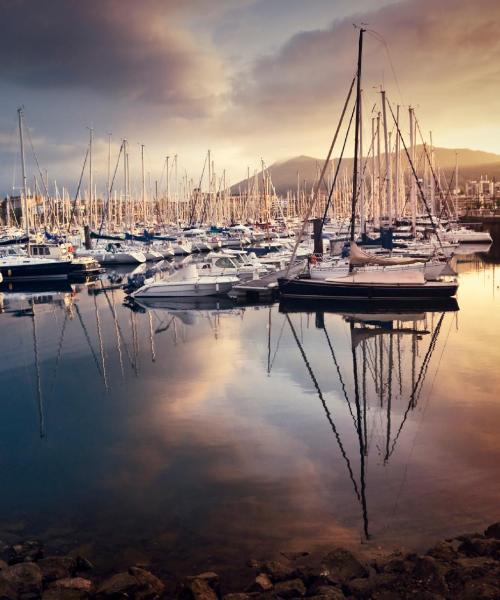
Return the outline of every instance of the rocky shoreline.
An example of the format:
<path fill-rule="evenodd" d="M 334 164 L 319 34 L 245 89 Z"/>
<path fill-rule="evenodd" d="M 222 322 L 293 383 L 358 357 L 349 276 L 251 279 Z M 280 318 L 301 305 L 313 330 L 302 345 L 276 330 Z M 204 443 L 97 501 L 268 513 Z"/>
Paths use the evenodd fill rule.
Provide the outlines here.
<path fill-rule="evenodd" d="M 13 545 L 0 544 L 0 600 L 115 600 L 124 599 L 151 600 L 158 599 L 195 600 L 288 600 L 302 598 L 310 600 L 340 600 L 344 598 L 383 600 L 415 599 L 420 600 L 462 599 L 467 600 L 500 600 L 500 522 L 491 525 L 482 533 L 465 534 L 442 541 L 423 554 L 397 552 L 383 557 L 368 558 L 357 556 L 348 550 L 336 547 L 319 557 L 307 552 L 282 552 L 278 560 L 261 561 L 248 560 L 248 580 L 237 589 L 227 589 L 224 581 L 215 572 L 205 572 L 179 580 L 161 580 L 148 570 L 146 565 L 132 565 L 127 570 L 105 577 L 95 576 L 96 568 L 83 556 L 45 555 L 43 546 L 39 542 L 29 541 Z"/>

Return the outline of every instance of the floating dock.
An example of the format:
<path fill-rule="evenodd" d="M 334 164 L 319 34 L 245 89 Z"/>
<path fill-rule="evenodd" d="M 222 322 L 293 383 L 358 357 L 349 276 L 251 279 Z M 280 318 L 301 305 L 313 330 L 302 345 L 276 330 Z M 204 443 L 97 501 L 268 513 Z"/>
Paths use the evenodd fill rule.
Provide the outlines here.
<path fill-rule="evenodd" d="M 229 295 L 239 301 L 249 301 L 254 302 L 274 300 L 278 294 L 278 279 L 285 276 L 287 269 L 283 269 L 266 275 L 260 278 L 239 283 L 232 288 Z M 307 262 L 306 260 L 298 260 L 291 267 L 288 274 L 290 276 L 296 275 L 305 270 Z"/>

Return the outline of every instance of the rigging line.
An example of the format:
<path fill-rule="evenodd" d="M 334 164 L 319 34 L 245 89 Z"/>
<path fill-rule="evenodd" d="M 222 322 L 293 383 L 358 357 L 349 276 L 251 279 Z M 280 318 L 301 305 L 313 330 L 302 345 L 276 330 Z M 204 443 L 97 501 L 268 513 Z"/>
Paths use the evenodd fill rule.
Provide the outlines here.
<path fill-rule="evenodd" d="M 115 332 L 117 340 L 117 347 L 122 378 L 124 377 L 124 370 L 122 353 L 121 349 L 121 345 L 120 334 L 117 320 L 118 319 L 114 318 Z M 112 297 L 113 301 L 113 311 L 115 308 L 115 301 L 114 290 L 111 290 Z M 109 304 L 109 299 L 108 302 Z"/>
<path fill-rule="evenodd" d="M 45 193 L 49 201 L 51 201 L 48 190 L 46 185 L 46 181 L 44 179 L 34 147 L 31 135 L 29 128 L 25 126 L 24 129 L 26 131 L 27 135 L 36 165 L 42 182 Z"/>
<path fill-rule="evenodd" d="M 328 421 L 333 432 L 342 455 L 346 463 L 350 478 L 354 488 L 355 493 L 359 501 L 361 502 L 361 497 L 354 476 L 349 459 L 345 451 L 338 432 L 320 388 L 304 350 L 301 344 L 289 315 L 287 313 L 286 317 L 290 326 L 293 335 L 310 376 L 319 398 L 323 406 Z"/>
<path fill-rule="evenodd" d="M 415 447 L 417 437 L 422 424 L 426 409 L 433 390 L 436 378 L 439 371 L 444 351 L 446 347 L 453 322 L 450 318 L 450 324 L 440 357 L 437 366 L 429 392 L 424 410 L 422 411 L 420 421 L 416 432 L 407 458 L 401 483 L 391 515 L 392 517 L 395 515 L 407 476 L 409 463 Z M 389 528 L 387 524 L 386 529 Z"/>
<path fill-rule="evenodd" d="M 85 156 L 79 181 L 73 202 L 71 212 L 68 221 L 68 227 L 67 231 L 70 232 L 71 226 L 74 216 L 76 209 L 76 202 L 77 202 L 84 174 L 87 161 L 89 154 L 89 146 L 87 148 Z"/>
<path fill-rule="evenodd" d="M 152 315 L 151 311 L 148 312 L 149 322 L 149 327 L 150 345 L 152 362 L 156 362 L 156 355 L 154 343 L 154 337 L 153 326 Z"/>
<path fill-rule="evenodd" d="M 398 91 L 402 105 L 406 105 L 403 99 L 403 97 L 396 72 L 394 66 L 390 52 L 389 47 L 382 35 L 374 30 L 366 29 L 366 32 L 372 35 L 376 39 L 383 45 L 386 52 L 389 63 Z"/>
<path fill-rule="evenodd" d="M 356 106 L 354 104 L 351 114 L 343 144 L 339 158 L 337 162 L 336 169 L 331 187 L 330 187 L 328 199 L 326 203 L 322 221 L 322 228 L 325 223 L 332 198 L 333 193 L 335 189 L 337 180 L 341 165 L 349 134 L 351 129 L 352 123 L 355 113 Z"/>
<path fill-rule="evenodd" d="M 335 144 L 349 103 L 355 83 L 357 79 L 357 73 L 353 78 L 346 98 L 339 122 L 332 141 L 326 158 L 323 167 L 317 188 L 313 193 L 313 196 L 307 208 L 301 228 L 293 249 L 291 259 L 285 272 L 285 278 L 288 277 L 289 272 L 296 255 L 298 247 L 301 242 L 312 210 L 317 198 L 317 192 L 320 188 L 332 155 Z"/>
<path fill-rule="evenodd" d="M 83 320 L 78 304 L 75 304 L 75 309 L 84 333 L 87 342 L 91 351 L 97 369 L 100 375 L 102 376 L 100 365 L 94 350 L 86 327 Z"/>
<path fill-rule="evenodd" d="M 128 356 L 131 367 L 135 370 L 134 362 L 131 356 L 129 351 L 128 346 L 122 332 L 119 324 L 114 306 L 111 303 L 108 296 L 107 291 L 103 286 L 102 280 L 100 280 L 102 290 L 107 301 L 112 315 L 115 322 L 116 328 L 119 335 L 119 339 L 122 341 Z M 120 360 L 121 362 L 121 346 L 119 346 Z M 114 300 L 114 293 L 113 298 Z"/>
<path fill-rule="evenodd" d="M 419 191 L 421 198 L 426 210 L 442 251 L 444 251 L 440 237 L 426 199 L 422 187 L 420 180 L 416 172 L 415 167 L 412 161 L 402 134 L 394 114 L 390 101 L 387 98 L 387 103 L 395 124 L 405 152 L 407 159 L 409 163 Z"/>
<path fill-rule="evenodd" d="M 105 206 L 102 212 L 102 216 L 98 234 L 101 235 L 102 230 L 104 223 L 106 214 L 108 210 L 108 204 L 111 198 L 113 188 L 120 160 L 122 152 L 124 149 L 124 142 L 122 141 L 119 151 L 112 180 L 110 186 L 106 201 Z M 83 176 L 83 171 L 82 174 Z"/>
<path fill-rule="evenodd" d="M 97 331 L 98 335 L 99 347 L 102 364 L 102 370 L 104 386 L 106 391 L 108 391 L 108 385 L 106 369 L 105 360 L 105 356 L 103 343 L 101 331 L 101 327 L 100 320 L 97 303 L 97 294 L 94 294 L 94 301 L 96 321 Z"/>
<path fill-rule="evenodd" d="M 347 402 L 351 416 L 353 420 L 355 428 L 357 426 L 356 419 L 352 411 L 351 403 L 350 402 L 345 385 L 343 380 L 338 362 L 328 333 L 325 325 L 323 325 L 323 330 L 325 334 L 332 358 L 337 371 L 338 376 L 340 381 L 344 397 Z"/>
<path fill-rule="evenodd" d="M 357 188 L 356 196 L 360 195 L 361 187 L 363 184 L 367 168 L 368 168 L 368 160 L 365 160 L 364 162 L 359 184 Z M 350 222 L 345 216 L 337 234 L 341 236 L 344 232 L 345 225 L 350 226 Z M 368 159 L 371 155 L 374 150 L 374 136 L 372 136 L 371 144 L 365 158 Z M 341 160 L 347 140 L 347 136 L 346 136 L 340 159 Z M 326 207 L 323 219 L 323 224 L 324 224 L 328 207 Z M 332 193 L 334 188 L 338 171 L 337 171 L 334 182 L 332 185 Z M 355 106 L 353 109 L 353 113 L 351 116 L 351 120 L 349 124 L 349 128 L 350 128 L 354 112 Z M 345 228 L 345 235 L 347 235 L 349 226 Z"/>
<path fill-rule="evenodd" d="M 418 389 L 419 388 L 422 375 L 426 362 L 430 362 L 435 345 L 437 341 L 442 322 L 444 318 L 445 312 L 442 312 L 441 316 L 434 332 L 422 364 L 420 372 L 411 394 L 409 402 L 398 430 L 390 450 L 389 457 L 393 454 L 398 439 L 410 411 L 414 406 L 415 396 Z"/>
<path fill-rule="evenodd" d="M 282 336 L 284 330 L 284 326 L 286 321 L 285 317 L 282 322 L 282 324 L 278 338 L 276 346 L 272 359 L 271 358 L 270 371 L 271 371 L 273 367 L 274 363 L 279 347 Z"/>
<path fill-rule="evenodd" d="M 207 164 L 208 158 L 208 151 L 207 153 L 204 162 L 202 170 L 199 181 L 198 189 L 201 195 L 201 188 L 203 179 Z M 193 201 L 193 205 L 190 214 L 189 220 L 189 224 L 192 224 L 194 219 L 197 201 L 197 195 L 195 195 Z M 210 181 L 209 183 L 209 189 L 210 187 Z"/>
<path fill-rule="evenodd" d="M 160 191 L 160 195 L 162 192 L 161 187 L 163 182 L 163 178 L 165 173 L 166 168 L 167 158 L 165 158 L 160 176 L 160 178 L 158 182 L 158 188 Z"/>

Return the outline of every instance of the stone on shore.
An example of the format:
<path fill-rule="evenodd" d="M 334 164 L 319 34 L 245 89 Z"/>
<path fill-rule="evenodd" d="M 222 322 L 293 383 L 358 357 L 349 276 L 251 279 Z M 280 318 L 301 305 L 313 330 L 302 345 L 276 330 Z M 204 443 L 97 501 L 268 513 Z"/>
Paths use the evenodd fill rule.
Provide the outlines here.
<path fill-rule="evenodd" d="M 0 572 L 0 578 L 12 586 L 16 591 L 18 595 L 40 594 L 42 587 L 42 572 L 36 563 L 29 562 L 13 564 Z"/>
<path fill-rule="evenodd" d="M 306 592 L 306 589 L 301 579 L 294 579 L 286 581 L 282 581 L 274 585 L 274 593 L 281 598 L 289 599 L 294 598 L 305 596 Z"/>
<path fill-rule="evenodd" d="M 37 563 L 40 568 L 41 569 L 44 583 L 49 583 L 55 580 L 61 579 L 69 577 L 74 573 L 76 565 L 74 560 L 70 557 L 64 556 L 51 556 L 40 559 Z"/>
<path fill-rule="evenodd" d="M 280 582 L 288 580 L 293 578 L 296 576 L 296 572 L 295 568 L 291 566 L 278 561 L 268 561 L 263 564 L 262 569 L 265 573 L 267 573 L 273 582 Z"/>
<path fill-rule="evenodd" d="M 484 535 L 488 538 L 492 538 L 499 539 L 500 541 L 500 522 L 498 522 L 491 525 L 485 530 Z"/>
<path fill-rule="evenodd" d="M 268 574 L 264 573 L 258 574 L 249 590 L 255 592 L 267 592 L 273 589 L 273 584 Z"/>
<path fill-rule="evenodd" d="M 43 546 L 39 541 L 29 540 L 24 542 L 3 547 L 1 553 L 0 557 L 10 565 L 16 564 L 22 562 L 35 562 L 43 557 Z"/>
<path fill-rule="evenodd" d="M 334 583 L 344 583 L 352 579 L 359 578 L 368 577 L 368 569 L 349 551 L 342 548 L 336 548 L 330 552 L 324 557 L 321 565 L 322 569 L 322 575 L 330 581 Z"/>
<path fill-rule="evenodd" d="M 160 580 L 149 572 L 139 567 L 132 567 L 126 572 L 118 573 L 107 579 L 97 588 L 96 596 L 110 598 L 134 598 L 137 600 L 151 600 L 158 597 L 163 593 L 165 586 Z"/>

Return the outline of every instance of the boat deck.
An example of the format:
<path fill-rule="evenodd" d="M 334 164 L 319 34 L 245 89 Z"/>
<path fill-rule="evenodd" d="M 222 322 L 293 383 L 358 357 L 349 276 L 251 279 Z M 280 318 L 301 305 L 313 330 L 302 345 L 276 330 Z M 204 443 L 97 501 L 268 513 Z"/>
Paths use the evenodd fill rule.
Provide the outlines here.
<path fill-rule="evenodd" d="M 229 296 L 241 301 L 266 301 L 271 300 L 277 296 L 278 292 L 278 279 L 285 276 L 286 268 L 266 275 L 260 278 L 239 283 L 232 288 Z M 292 277 L 297 275 L 305 269 L 307 261 L 302 259 L 294 263 L 290 268 L 288 276 Z"/>

